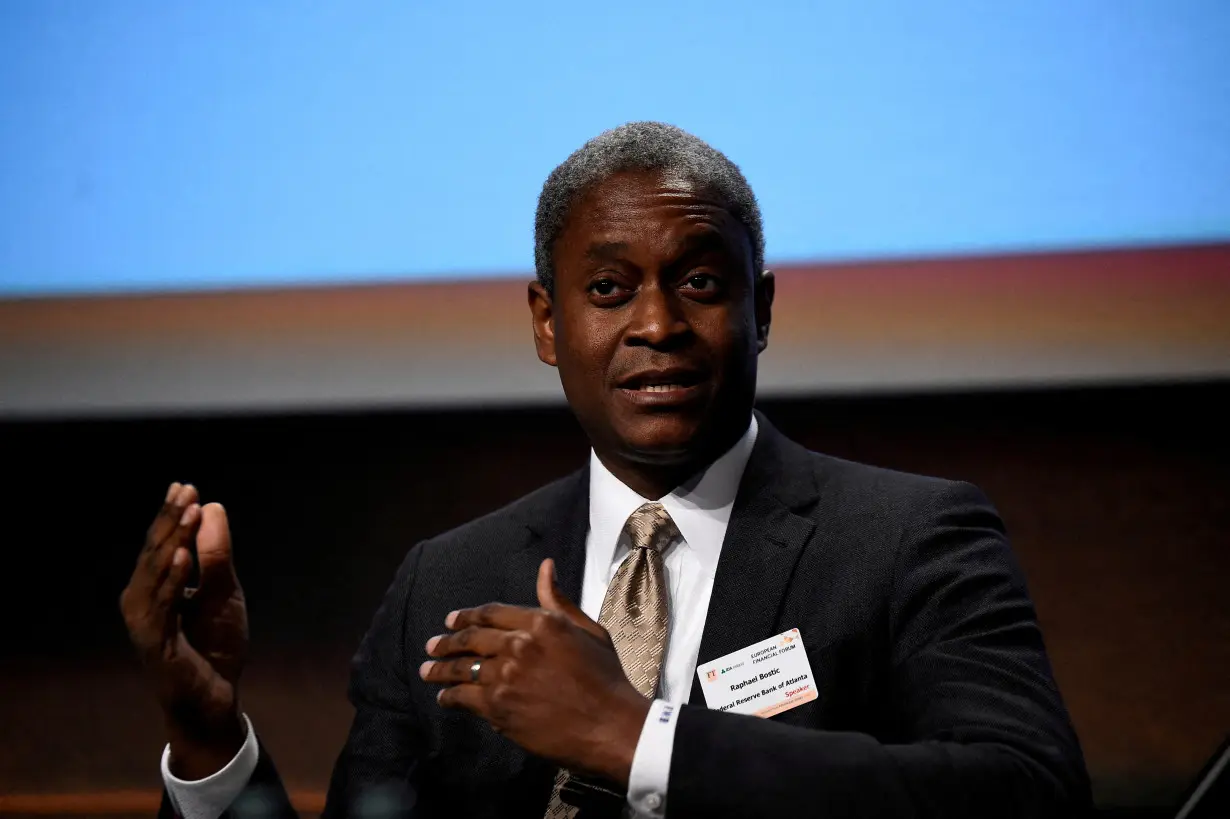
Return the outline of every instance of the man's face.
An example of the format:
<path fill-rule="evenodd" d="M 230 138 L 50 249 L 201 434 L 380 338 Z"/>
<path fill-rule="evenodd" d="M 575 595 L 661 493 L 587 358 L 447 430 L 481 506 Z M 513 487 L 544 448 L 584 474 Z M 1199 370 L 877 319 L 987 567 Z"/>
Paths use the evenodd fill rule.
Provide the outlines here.
<path fill-rule="evenodd" d="M 683 464 L 717 456 L 745 430 L 754 396 L 757 358 L 767 335 L 772 281 L 756 285 L 751 245 L 745 229 L 720 202 L 678 175 L 654 172 L 626 172 L 595 185 L 576 203 L 553 249 L 555 280 L 553 297 L 534 284 L 530 296 L 539 358 L 557 367 L 567 399 L 601 458 L 640 463 Z"/>

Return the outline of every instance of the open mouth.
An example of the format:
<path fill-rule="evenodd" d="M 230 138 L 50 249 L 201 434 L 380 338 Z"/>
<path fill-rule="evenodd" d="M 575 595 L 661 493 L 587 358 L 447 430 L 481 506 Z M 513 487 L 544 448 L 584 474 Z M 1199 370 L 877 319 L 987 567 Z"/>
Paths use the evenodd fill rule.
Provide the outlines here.
<path fill-rule="evenodd" d="M 697 371 L 671 370 L 670 371 L 648 372 L 631 377 L 621 383 L 621 389 L 649 393 L 666 393 L 685 389 L 696 386 L 705 380 L 703 374 Z"/>
<path fill-rule="evenodd" d="M 669 369 L 671 370 L 647 371 L 625 379 L 620 385 L 620 391 L 628 398 L 637 404 L 654 405 L 671 404 L 691 399 L 700 392 L 702 386 L 706 380 L 705 374 L 697 370 Z"/>
<path fill-rule="evenodd" d="M 646 384 L 637 388 L 637 391 L 651 393 L 664 393 L 682 389 L 691 385 L 687 385 L 680 383 L 665 383 L 661 384 Z"/>

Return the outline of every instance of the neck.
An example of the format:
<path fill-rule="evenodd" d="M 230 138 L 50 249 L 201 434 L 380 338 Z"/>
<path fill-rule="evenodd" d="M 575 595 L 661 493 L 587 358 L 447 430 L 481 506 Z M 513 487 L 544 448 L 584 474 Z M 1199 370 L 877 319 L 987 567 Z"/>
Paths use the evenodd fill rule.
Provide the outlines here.
<path fill-rule="evenodd" d="M 595 449 L 597 456 L 614 477 L 646 500 L 657 501 L 708 468 L 734 446 L 747 430 L 746 424 L 718 437 L 709 445 L 679 457 L 661 458 L 628 456 L 624 453 L 605 453 Z"/>
<path fill-rule="evenodd" d="M 646 500 L 655 501 L 667 495 L 693 475 L 707 467 L 707 463 L 698 468 L 679 466 L 665 467 L 661 465 L 625 462 L 611 462 L 599 455 L 599 457 L 613 476 Z"/>

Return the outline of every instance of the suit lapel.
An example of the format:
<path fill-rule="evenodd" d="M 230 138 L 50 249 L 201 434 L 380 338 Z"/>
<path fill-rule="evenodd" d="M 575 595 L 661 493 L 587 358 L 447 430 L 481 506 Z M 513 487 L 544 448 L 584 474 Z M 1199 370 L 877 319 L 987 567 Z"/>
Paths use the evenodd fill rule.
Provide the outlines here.
<path fill-rule="evenodd" d="M 502 602 L 520 606 L 537 607 L 536 578 L 541 561 L 550 557 L 556 561 L 557 582 L 570 599 L 579 603 L 583 576 L 588 515 L 589 472 L 587 466 L 561 482 L 542 502 L 526 510 L 522 545 L 510 553 L 505 572 Z M 557 767 L 544 759 L 530 755 L 509 742 L 504 763 L 517 773 L 504 805 L 509 815 L 540 815 L 546 809 Z"/>
<path fill-rule="evenodd" d="M 526 515 L 525 524 L 529 531 L 524 545 L 510 555 L 505 581 L 504 602 L 516 605 L 537 607 L 536 579 L 539 566 L 544 559 L 553 558 L 556 565 L 557 581 L 562 591 L 575 603 L 580 603 L 585 555 L 585 542 L 589 519 L 588 512 L 589 472 L 587 466 L 563 480 L 555 498 Z"/>
<path fill-rule="evenodd" d="M 757 412 L 758 437 L 741 482 L 718 563 L 698 656 L 699 665 L 774 635 L 781 606 L 798 559 L 815 526 L 814 521 L 795 512 L 815 504 L 818 496 L 813 468 L 807 452 L 783 436 Z M 689 703 L 705 705 L 698 678 L 694 674 Z"/>

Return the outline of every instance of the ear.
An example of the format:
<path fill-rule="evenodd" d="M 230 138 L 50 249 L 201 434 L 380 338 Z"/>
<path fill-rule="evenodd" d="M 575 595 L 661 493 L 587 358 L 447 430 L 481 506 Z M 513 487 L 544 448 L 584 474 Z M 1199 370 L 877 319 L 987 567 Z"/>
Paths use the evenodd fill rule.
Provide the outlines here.
<path fill-rule="evenodd" d="M 767 346 L 772 314 L 772 305 L 775 293 L 775 276 L 771 270 L 765 269 L 759 275 L 754 287 L 755 314 L 758 348 L 758 352 L 763 352 Z"/>
<path fill-rule="evenodd" d="M 548 365 L 556 366 L 553 298 L 539 281 L 532 281 L 528 287 L 528 302 L 531 312 L 536 351 L 540 360 Z"/>

